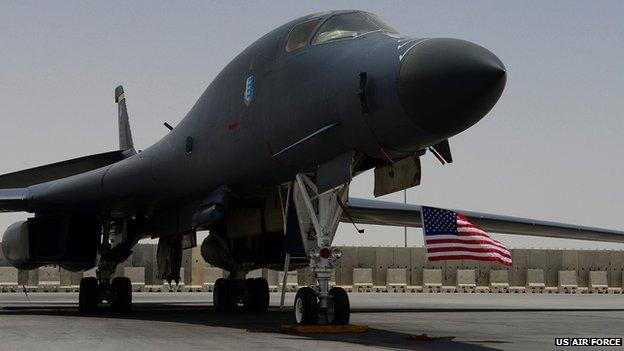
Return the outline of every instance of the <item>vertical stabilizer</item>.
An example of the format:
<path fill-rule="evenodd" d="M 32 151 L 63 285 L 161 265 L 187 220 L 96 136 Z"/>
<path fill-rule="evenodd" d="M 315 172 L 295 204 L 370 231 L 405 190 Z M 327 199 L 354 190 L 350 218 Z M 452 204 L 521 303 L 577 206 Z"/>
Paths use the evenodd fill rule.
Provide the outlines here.
<path fill-rule="evenodd" d="M 128 156 L 136 153 L 134 148 L 132 136 L 129 122 L 124 91 L 121 85 L 115 89 L 115 101 L 118 105 L 118 115 L 119 137 L 119 148 Z"/>

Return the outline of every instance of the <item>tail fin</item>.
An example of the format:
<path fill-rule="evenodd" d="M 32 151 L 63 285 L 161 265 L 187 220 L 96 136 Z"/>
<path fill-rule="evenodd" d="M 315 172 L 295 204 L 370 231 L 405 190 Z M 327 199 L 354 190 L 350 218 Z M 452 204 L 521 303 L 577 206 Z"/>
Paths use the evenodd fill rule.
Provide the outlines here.
<path fill-rule="evenodd" d="M 128 156 L 132 155 L 136 153 L 133 142 L 132 135 L 130 127 L 126 104 L 124 91 L 121 85 L 115 89 L 115 101 L 118 105 L 118 115 L 119 137 L 119 148 Z"/>

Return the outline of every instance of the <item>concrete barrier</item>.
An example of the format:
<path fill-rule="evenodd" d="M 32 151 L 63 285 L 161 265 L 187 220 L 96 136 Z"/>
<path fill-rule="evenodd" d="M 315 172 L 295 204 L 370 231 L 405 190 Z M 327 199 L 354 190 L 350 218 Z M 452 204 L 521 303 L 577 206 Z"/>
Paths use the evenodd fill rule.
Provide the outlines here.
<path fill-rule="evenodd" d="M 336 284 L 348 290 L 373 291 L 386 291 L 394 286 L 405 287 L 405 291 L 416 292 L 423 286 L 425 291 L 472 291 L 472 274 L 463 271 L 474 272 L 475 291 L 508 292 L 540 291 L 553 292 L 598 292 L 621 293 L 624 286 L 623 272 L 624 266 L 624 250 L 564 250 L 512 249 L 514 265 L 504 270 L 498 264 L 465 260 L 455 260 L 435 262 L 427 262 L 425 249 L 421 247 L 404 248 L 342 247 L 344 258 L 329 282 L 331 286 Z M 156 246 L 151 244 L 139 244 L 130 258 L 119 265 L 114 276 L 127 275 L 137 267 L 144 269 L 144 279 L 132 278 L 133 288 L 145 284 L 146 290 L 155 291 L 171 290 L 176 291 L 182 289 L 186 291 L 211 290 L 216 278 L 228 276 L 221 269 L 209 267 L 203 260 L 198 248 L 184 251 L 182 259 L 182 266 L 186 273 L 180 286 L 163 284 L 156 271 Z M 0 270 L 0 287 L 25 285 L 28 291 L 76 291 L 82 276 L 95 276 L 96 269 L 75 273 L 52 267 L 44 267 L 29 271 L 17 271 L 17 284 L 12 277 L 5 279 L 7 284 L 2 283 L 2 275 L 10 275 L 11 267 L 6 267 L 4 273 Z M 266 278 L 272 291 L 278 291 L 281 275 L 279 271 L 264 269 L 251 272 L 249 276 L 262 276 Z M 298 286 L 317 283 L 307 268 L 299 271 Z M 215 277 L 204 276 L 204 269 L 213 270 Z M 394 280 L 393 275 L 405 273 L 405 279 Z M 289 289 L 294 290 L 296 285 L 290 276 Z M 568 273 L 562 273 L 564 279 L 560 279 L 560 271 Z M 470 275 L 465 281 L 465 274 Z"/>
<path fill-rule="evenodd" d="M 427 290 L 430 292 L 437 291 L 437 292 L 441 291 L 442 285 L 442 269 L 423 269 L 423 291 Z"/>
<path fill-rule="evenodd" d="M 172 292 L 182 292 L 185 286 L 185 268 L 181 266 L 180 271 L 180 279 L 176 282 L 172 280 L 171 282 L 165 281 L 167 280 L 162 280 L 162 289 L 163 291 Z"/>
<path fill-rule="evenodd" d="M 431 267 L 425 267 L 426 263 L 426 253 L 423 247 L 414 247 L 410 249 L 410 253 L 411 269 L 410 276 L 411 274 L 410 284 L 415 287 L 423 287 L 423 268 L 433 268 Z"/>
<path fill-rule="evenodd" d="M 60 271 L 58 267 L 53 267 L 50 266 L 46 267 L 41 267 L 38 269 L 39 277 L 39 283 L 38 283 L 40 290 L 47 292 L 55 292 L 59 290 L 60 284 Z"/>
<path fill-rule="evenodd" d="M 512 249 L 512 266 L 509 271 L 510 275 L 510 288 L 514 288 L 514 291 L 518 291 L 517 287 L 522 287 L 522 289 L 527 286 L 527 276 L 528 278 L 527 269 L 529 268 L 533 268 L 528 266 L 528 250 L 516 249 Z"/>
<path fill-rule="evenodd" d="M 17 291 L 18 283 L 18 270 L 13 267 L 0 267 L 0 291 L 5 292 L 13 292 Z"/>
<path fill-rule="evenodd" d="M 286 291 L 297 291 L 298 287 L 298 280 L 297 271 L 289 271 L 287 276 L 286 285 Z M 282 288 L 284 273 L 283 271 L 279 272 L 278 273 L 278 289 L 281 290 Z"/>
<path fill-rule="evenodd" d="M 255 269 L 257 270 L 253 270 L 247 273 L 246 277 L 247 279 L 252 278 L 259 278 L 263 277 L 263 269 Z"/>
<path fill-rule="evenodd" d="M 526 288 L 528 292 L 544 292 L 545 286 L 544 273 L 542 269 L 527 269 L 526 276 Z"/>
<path fill-rule="evenodd" d="M 268 269 L 266 272 L 267 276 L 265 278 L 267 279 L 270 291 L 277 292 L 278 290 L 278 272 L 274 270 Z"/>
<path fill-rule="evenodd" d="M 340 249 L 342 250 L 343 254 L 339 267 L 337 267 L 335 271 L 336 275 L 336 284 L 342 286 L 350 286 L 354 285 L 353 274 L 353 269 L 360 267 L 358 263 L 358 247 L 344 247 Z"/>
<path fill-rule="evenodd" d="M 372 266 L 373 270 L 373 282 L 375 287 L 379 287 L 378 290 L 385 290 L 386 286 L 387 270 L 389 268 L 393 268 L 394 260 L 394 248 L 390 247 L 380 247 L 375 249 L 375 264 L 376 265 Z"/>
<path fill-rule="evenodd" d="M 608 276 L 607 271 L 589 271 L 589 291 L 592 292 L 605 293 L 609 290 L 608 281 Z"/>
<path fill-rule="evenodd" d="M 361 292 L 368 292 L 372 291 L 373 283 L 372 272 L 372 268 L 353 268 L 353 274 L 352 272 L 353 282 L 353 290 Z"/>
<path fill-rule="evenodd" d="M 301 287 L 304 286 L 312 286 L 316 284 L 315 276 L 310 267 L 303 268 L 297 269 L 297 285 Z M 335 286 L 335 279 L 336 270 L 332 270 L 330 278 L 329 285 L 331 287 Z"/>
<path fill-rule="evenodd" d="M 476 274 L 474 269 L 458 269 L 456 276 L 456 286 L 460 291 L 467 292 L 474 292 L 476 289 Z"/>
<path fill-rule="evenodd" d="M 407 287 L 407 273 L 406 269 L 402 268 L 389 268 L 386 272 L 386 287 L 387 291 L 392 292 L 405 292 Z"/>
<path fill-rule="evenodd" d="M 576 292 L 578 287 L 577 276 L 577 271 L 567 270 L 565 271 L 559 271 L 558 276 L 558 290 L 565 293 Z"/>
<path fill-rule="evenodd" d="M 145 267 L 124 267 L 123 273 L 124 277 L 130 278 L 133 291 L 143 291 L 145 288 Z"/>
<path fill-rule="evenodd" d="M 214 285 L 217 279 L 225 277 L 224 272 L 221 268 L 213 267 L 204 267 L 203 272 L 203 287 L 205 291 L 213 291 Z"/>
<path fill-rule="evenodd" d="M 509 292 L 509 274 L 508 270 L 490 270 L 489 273 L 490 277 L 489 282 L 489 287 L 491 292 Z"/>
<path fill-rule="evenodd" d="M 621 289 L 624 285 L 624 280 L 622 279 L 624 276 L 624 250 L 620 251 L 610 251 L 609 254 L 610 269 L 609 270 L 609 282 L 610 290 L 617 293 L 621 291 Z"/>
<path fill-rule="evenodd" d="M 374 271 L 372 273 L 373 281 L 373 285 L 380 285 L 376 280 L 375 272 L 378 270 L 376 259 L 377 255 L 375 248 L 365 247 L 358 247 L 356 252 L 358 253 L 356 258 L 357 262 L 357 268 L 370 268 Z M 347 284 L 344 282 L 339 283 L 342 285 Z"/>
<path fill-rule="evenodd" d="M 80 280 L 82 277 L 82 272 L 72 272 L 68 270 L 61 268 L 60 271 L 60 285 L 59 290 L 67 292 L 78 292 L 79 288 Z"/>

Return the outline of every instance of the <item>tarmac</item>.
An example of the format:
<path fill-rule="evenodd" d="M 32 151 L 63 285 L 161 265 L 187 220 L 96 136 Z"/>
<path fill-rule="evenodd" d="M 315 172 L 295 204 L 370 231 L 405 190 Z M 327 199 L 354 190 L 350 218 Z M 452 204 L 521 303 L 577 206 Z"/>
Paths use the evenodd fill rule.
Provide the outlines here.
<path fill-rule="evenodd" d="M 408 350 L 546 350 L 587 349 L 576 347 L 555 347 L 555 337 L 624 337 L 624 296 L 605 294 L 465 294 L 426 293 L 416 294 L 386 293 L 351 293 L 352 323 L 370 326 L 368 332 L 359 334 L 295 334 L 278 332 L 279 325 L 292 322 L 293 292 L 286 295 L 287 308 L 279 309 L 279 294 L 271 294 L 271 311 L 262 314 L 243 312 L 219 314 L 212 309 L 212 293 L 135 293 L 133 311 L 125 314 L 114 313 L 105 307 L 96 315 L 84 316 L 77 312 L 77 293 L 0 293 L 0 350 L 273 350 L 372 350 L 385 349 Z M 624 348 L 599 347 L 600 350 L 620 350 Z"/>

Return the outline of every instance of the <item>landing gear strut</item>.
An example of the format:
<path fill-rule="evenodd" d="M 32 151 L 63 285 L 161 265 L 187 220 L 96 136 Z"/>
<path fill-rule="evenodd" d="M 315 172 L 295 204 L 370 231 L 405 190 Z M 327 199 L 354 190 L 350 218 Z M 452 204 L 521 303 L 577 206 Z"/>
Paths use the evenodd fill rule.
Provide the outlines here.
<path fill-rule="evenodd" d="M 108 284 L 104 283 L 100 283 L 96 277 L 85 277 L 81 279 L 79 294 L 79 311 L 83 313 L 92 313 L 96 311 L 99 304 L 105 301 L 110 303 L 112 309 L 117 312 L 125 312 L 130 311 L 132 303 L 132 288 L 130 279 L 126 277 L 116 277 Z"/>
<path fill-rule="evenodd" d="M 267 280 L 261 277 L 257 278 L 240 279 L 228 278 L 219 278 L 215 283 L 213 294 L 213 302 L 216 311 L 233 311 L 238 308 L 239 302 L 243 305 L 245 309 L 256 312 L 266 312 L 269 306 L 269 289 Z"/>
<path fill-rule="evenodd" d="M 85 277 L 80 280 L 79 301 L 79 311 L 83 313 L 92 313 L 96 311 L 99 304 L 105 302 L 109 304 L 114 311 L 119 312 L 125 312 L 130 311 L 132 304 L 132 287 L 130 279 L 126 277 L 119 277 L 111 278 L 115 271 L 118 263 L 123 261 L 133 252 L 128 248 L 133 246 L 136 242 L 136 238 L 126 236 L 125 240 L 120 241 L 115 247 L 111 247 L 110 238 L 111 230 L 110 224 L 105 226 L 102 243 L 99 249 L 100 255 L 96 272 L 96 277 Z"/>
<path fill-rule="evenodd" d="M 305 249 L 312 269 L 319 286 L 311 287 L 303 287 L 296 293 L 294 310 L 296 323 L 309 325 L 319 323 L 319 316 L 321 322 L 336 325 L 345 325 L 349 323 L 350 315 L 350 306 L 348 296 L 345 290 L 339 287 L 329 288 L 332 269 L 339 264 L 342 253 L 338 248 L 331 246 L 342 214 L 341 203 L 344 203 L 348 195 L 348 183 L 321 194 L 318 193 L 316 184 L 306 175 L 298 173 L 294 187 L 293 196 Z"/>

